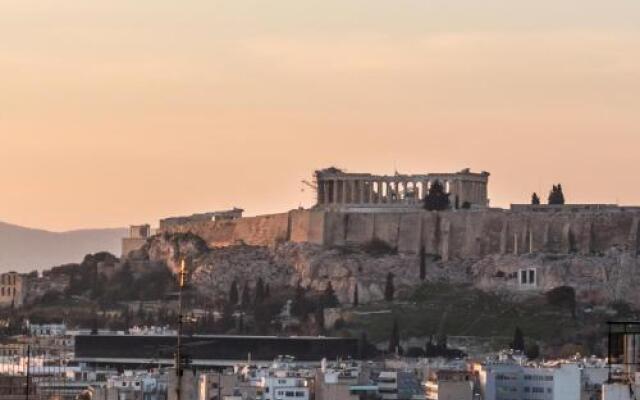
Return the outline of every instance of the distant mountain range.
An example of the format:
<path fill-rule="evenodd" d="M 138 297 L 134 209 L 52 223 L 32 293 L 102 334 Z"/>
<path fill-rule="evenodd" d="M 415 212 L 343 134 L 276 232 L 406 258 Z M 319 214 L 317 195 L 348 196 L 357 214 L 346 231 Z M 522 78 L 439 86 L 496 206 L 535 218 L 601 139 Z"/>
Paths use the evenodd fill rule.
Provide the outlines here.
<path fill-rule="evenodd" d="M 28 228 L 6 223 L 0 221 L 0 272 L 14 271 L 23 272 L 29 272 L 35 269 L 41 270 L 57 265 L 75 262 L 81 262 L 86 254 L 102 251 L 107 251 L 119 257 L 121 246 L 121 240 L 128 232 L 126 228 L 103 229 L 88 229 L 63 232 L 53 232 L 44 230 Z"/>

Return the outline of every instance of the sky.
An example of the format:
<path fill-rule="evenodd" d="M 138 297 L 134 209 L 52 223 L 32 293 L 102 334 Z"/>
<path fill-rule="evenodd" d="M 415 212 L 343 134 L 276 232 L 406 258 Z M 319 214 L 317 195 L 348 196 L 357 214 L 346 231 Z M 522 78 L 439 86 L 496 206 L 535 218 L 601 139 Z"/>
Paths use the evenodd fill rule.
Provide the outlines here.
<path fill-rule="evenodd" d="M 240 206 L 250 215 L 279 212 L 313 204 L 313 193 L 300 182 L 322 167 L 337 166 L 352 172 L 393 173 L 451 172 L 466 168 L 491 172 L 489 191 L 493 207 L 528 202 L 534 190 L 545 198 L 552 184 L 562 182 L 568 202 L 640 204 L 640 2 L 636 0 L 386 0 L 108 0 L 0 0 L 0 220 L 27 226 L 56 230 L 149 223 L 156 226 L 158 218 Z"/>

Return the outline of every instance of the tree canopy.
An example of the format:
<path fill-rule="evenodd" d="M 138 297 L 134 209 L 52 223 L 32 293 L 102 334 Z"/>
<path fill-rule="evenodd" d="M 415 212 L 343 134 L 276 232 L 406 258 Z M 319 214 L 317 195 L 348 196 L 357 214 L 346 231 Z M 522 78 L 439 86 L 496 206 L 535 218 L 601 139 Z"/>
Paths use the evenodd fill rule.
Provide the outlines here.
<path fill-rule="evenodd" d="M 565 200 L 562 187 L 561 184 L 557 184 L 559 185 L 553 185 L 553 186 L 548 198 L 548 204 L 551 205 L 561 205 L 565 204 Z"/>
<path fill-rule="evenodd" d="M 540 199 L 536 192 L 535 191 L 532 195 L 531 202 L 532 205 L 539 205 L 540 203 Z"/>
<path fill-rule="evenodd" d="M 427 194 L 424 199 L 424 206 L 426 210 L 433 211 L 438 211 L 445 210 L 450 208 L 450 200 L 449 198 L 450 194 L 445 192 L 444 185 L 440 181 L 436 180 L 429 189 Z"/>

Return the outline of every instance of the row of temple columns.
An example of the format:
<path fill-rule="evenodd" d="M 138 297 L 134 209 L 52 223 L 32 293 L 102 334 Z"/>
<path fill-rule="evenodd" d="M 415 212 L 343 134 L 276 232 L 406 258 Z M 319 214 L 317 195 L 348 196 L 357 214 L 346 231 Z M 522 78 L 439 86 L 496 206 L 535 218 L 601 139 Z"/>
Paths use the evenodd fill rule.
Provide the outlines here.
<path fill-rule="evenodd" d="M 428 189 L 434 181 L 396 180 L 391 181 L 383 180 L 334 179 L 332 180 L 325 180 L 318 182 L 318 204 L 360 204 L 407 203 L 418 202 L 425 196 Z M 444 181 L 440 181 L 447 192 L 457 192 L 455 182 Z"/>

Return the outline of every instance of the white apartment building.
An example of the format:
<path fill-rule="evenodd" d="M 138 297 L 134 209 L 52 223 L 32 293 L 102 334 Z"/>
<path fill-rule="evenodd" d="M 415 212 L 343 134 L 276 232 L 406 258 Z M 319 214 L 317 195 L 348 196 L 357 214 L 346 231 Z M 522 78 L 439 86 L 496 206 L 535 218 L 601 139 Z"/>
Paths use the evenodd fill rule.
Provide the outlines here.
<path fill-rule="evenodd" d="M 262 381 L 263 391 L 263 400 L 310 400 L 310 391 L 308 379 L 281 373 L 278 370 L 274 376 L 264 377 Z"/>
<path fill-rule="evenodd" d="M 581 370 L 577 364 L 561 364 L 557 366 L 547 367 L 526 366 L 513 363 L 497 363 L 482 366 L 479 371 L 479 377 L 480 389 L 484 400 L 581 400 Z"/>

